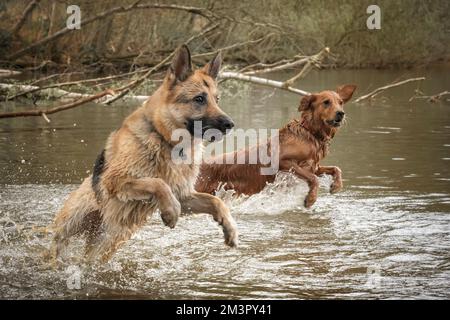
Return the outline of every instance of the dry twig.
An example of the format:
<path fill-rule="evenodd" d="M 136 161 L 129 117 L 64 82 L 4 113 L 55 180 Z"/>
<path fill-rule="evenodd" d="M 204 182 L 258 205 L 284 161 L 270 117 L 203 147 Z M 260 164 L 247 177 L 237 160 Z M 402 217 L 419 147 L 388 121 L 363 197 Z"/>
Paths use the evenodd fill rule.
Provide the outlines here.
<path fill-rule="evenodd" d="M 286 90 L 303 96 L 311 94 L 310 93 L 299 89 L 288 86 L 288 87 L 284 86 L 283 82 L 258 77 L 240 73 L 238 72 L 224 71 L 219 74 L 219 78 L 226 80 L 231 79 L 239 80 L 253 83 L 257 84 L 271 87 Z"/>
<path fill-rule="evenodd" d="M 435 103 L 441 100 L 441 98 L 445 96 L 450 95 L 450 91 L 446 91 L 448 90 L 444 91 L 434 95 L 428 96 L 420 94 L 416 91 L 416 94 L 409 99 L 410 103 L 412 100 L 419 99 L 425 99 L 429 102 Z"/>
<path fill-rule="evenodd" d="M 82 23 L 84 27 L 98 20 L 117 14 L 139 9 L 160 9 L 184 11 L 194 14 L 201 15 L 211 21 L 215 16 L 211 11 L 205 8 L 168 4 L 138 4 L 143 0 L 139 0 L 128 6 L 124 6 L 114 7 L 92 17 L 83 20 Z M 72 31 L 74 31 L 66 27 L 16 52 L 7 57 L 8 60 L 14 60 L 28 52 L 51 42 Z"/>
<path fill-rule="evenodd" d="M 14 26 L 11 32 L 12 35 L 14 35 L 18 33 L 24 24 L 26 20 L 40 0 L 34 0 L 30 2 L 25 9 L 21 17 Z"/>
<path fill-rule="evenodd" d="M 425 80 L 425 77 L 419 77 L 417 78 L 413 78 L 405 80 L 391 84 L 378 88 L 369 93 L 358 98 L 354 101 L 357 103 L 367 99 L 375 97 L 378 94 L 383 91 L 406 84 L 412 82 Z"/>

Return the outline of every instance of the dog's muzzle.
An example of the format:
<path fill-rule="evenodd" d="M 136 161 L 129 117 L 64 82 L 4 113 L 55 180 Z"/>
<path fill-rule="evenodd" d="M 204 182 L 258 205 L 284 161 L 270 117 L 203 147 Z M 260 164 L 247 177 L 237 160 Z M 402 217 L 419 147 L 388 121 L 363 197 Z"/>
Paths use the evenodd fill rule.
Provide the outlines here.
<path fill-rule="evenodd" d="M 333 120 L 327 120 L 327 123 L 332 126 L 337 127 L 339 127 L 341 124 L 344 118 L 345 114 L 343 111 L 339 111 L 335 113 L 337 114 Z"/>
<path fill-rule="evenodd" d="M 234 127 L 234 123 L 230 117 L 226 116 L 220 116 L 218 117 L 205 117 L 194 119 L 189 119 L 187 123 L 186 127 L 192 136 L 204 138 L 210 141 L 220 140 L 214 135 L 209 135 L 205 137 L 205 132 L 210 129 L 215 129 L 220 131 L 222 135 L 226 134 Z"/>

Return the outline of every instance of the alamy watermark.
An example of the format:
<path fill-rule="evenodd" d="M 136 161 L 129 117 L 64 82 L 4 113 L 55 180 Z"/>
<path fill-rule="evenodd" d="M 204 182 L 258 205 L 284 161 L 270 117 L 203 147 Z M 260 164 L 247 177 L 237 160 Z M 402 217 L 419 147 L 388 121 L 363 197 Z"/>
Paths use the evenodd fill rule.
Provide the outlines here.
<path fill-rule="evenodd" d="M 66 25 L 67 29 L 73 30 L 76 29 L 81 29 L 81 10 L 79 6 L 77 5 L 69 5 L 67 8 L 66 12 L 70 15 L 67 19 L 66 21 Z"/>
<path fill-rule="evenodd" d="M 178 142 L 172 150 L 171 157 L 175 164 L 199 164 L 203 163 L 228 164 L 261 164 L 260 175 L 275 175 L 279 168 L 279 129 L 246 129 L 248 130 L 238 129 L 234 130 L 232 134 L 224 135 L 224 133 L 217 129 L 211 128 L 204 131 L 202 121 L 194 121 L 194 134 L 185 129 L 177 129 L 172 132 L 171 140 Z M 192 147 L 200 142 L 196 140 L 217 141 L 224 140 L 224 144 L 212 143 L 201 149 Z M 246 141 L 256 141 L 255 145 L 251 147 L 246 147 Z M 241 150 L 245 148 L 247 152 L 240 152 L 234 153 L 233 150 Z M 226 146 L 226 150 L 220 149 Z"/>
<path fill-rule="evenodd" d="M 381 10 L 379 6 L 377 5 L 369 5 L 367 8 L 366 13 L 371 15 L 367 18 L 366 23 L 366 25 L 369 30 L 377 30 L 381 29 Z"/>
<path fill-rule="evenodd" d="M 377 30 L 381 29 L 381 9 L 378 5 L 372 4 L 367 7 L 366 13 L 371 15 L 366 19 L 366 25 L 369 30 Z M 69 5 L 66 11 L 69 16 L 66 21 L 66 27 L 71 30 L 77 29 L 81 29 L 81 8 L 77 5 Z"/>

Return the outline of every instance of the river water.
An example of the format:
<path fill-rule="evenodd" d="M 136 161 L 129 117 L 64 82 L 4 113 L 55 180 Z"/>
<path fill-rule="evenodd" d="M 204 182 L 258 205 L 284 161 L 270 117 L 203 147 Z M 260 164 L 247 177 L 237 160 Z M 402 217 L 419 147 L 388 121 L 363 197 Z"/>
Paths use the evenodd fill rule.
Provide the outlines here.
<path fill-rule="evenodd" d="M 222 232 L 207 215 L 183 216 L 173 230 L 164 227 L 158 215 L 154 215 L 145 227 L 126 243 L 107 265 L 85 266 L 80 259 L 82 241 L 77 241 L 69 248 L 64 263 L 52 267 L 42 258 L 50 243 L 51 236 L 44 233 L 42 228 L 50 223 L 66 197 L 91 172 L 93 163 L 107 137 L 136 106 L 118 103 L 114 107 L 91 104 L 53 115 L 49 124 L 39 117 L 0 120 L 0 298 L 196 298 L 366 298 L 385 299 L 450 298 L 450 102 L 432 104 L 421 100 L 408 101 L 417 87 L 428 95 L 448 90 L 450 85 L 450 68 L 431 68 L 424 70 L 331 70 L 311 73 L 296 86 L 309 91 L 318 91 L 346 83 L 358 84 L 357 96 L 402 77 L 426 76 L 427 80 L 421 84 L 413 83 L 384 93 L 372 103 L 346 104 L 347 123 L 332 142 L 331 151 L 323 163 L 338 166 L 343 170 L 344 190 L 332 196 L 326 191 L 331 181 L 326 177 L 320 178 L 321 190 L 317 203 L 309 211 L 302 206 L 307 189 L 305 183 L 289 175 L 281 175 L 261 193 L 245 199 L 231 199 L 225 194 L 240 231 L 240 248 L 231 250 L 223 244 Z M 240 128 L 278 128 L 297 115 L 299 96 L 286 92 L 240 83 L 228 83 L 223 89 L 221 105 Z M 34 107 L 19 104 L 0 105 L 2 111 Z M 287 75 L 272 76 L 286 79 Z"/>

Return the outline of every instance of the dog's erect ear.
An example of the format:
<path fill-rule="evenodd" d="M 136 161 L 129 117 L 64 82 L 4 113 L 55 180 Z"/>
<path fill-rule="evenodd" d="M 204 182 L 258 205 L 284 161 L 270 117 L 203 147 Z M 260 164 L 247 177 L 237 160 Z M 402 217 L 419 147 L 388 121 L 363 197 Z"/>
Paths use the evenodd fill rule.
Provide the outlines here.
<path fill-rule="evenodd" d="M 189 49 L 186 45 L 182 45 L 177 51 L 170 67 L 170 72 L 172 73 L 176 80 L 181 81 L 185 81 L 193 72 L 192 68 L 191 57 Z"/>
<path fill-rule="evenodd" d="M 298 110 L 299 111 L 305 111 L 311 108 L 312 107 L 312 103 L 316 98 L 317 97 L 313 94 L 305 96 L 301 99 L 300 104 Z"/>
<path fill-rule="evenodd" d="M 203 67 L 204 72 L 214 79 L 216 79 L 221 67 L 222 61 L 222 56 L 220 50 L 211 61 Z"/>
<path fill-rule="evenodd" d="M 336 91 L 343 100 L 345 104 L 347 102 L 352 98 L 352 96 L 356 88 L 356 85 L 350 84 L 346 85 L 339 86 L 336 90 Z"/>

